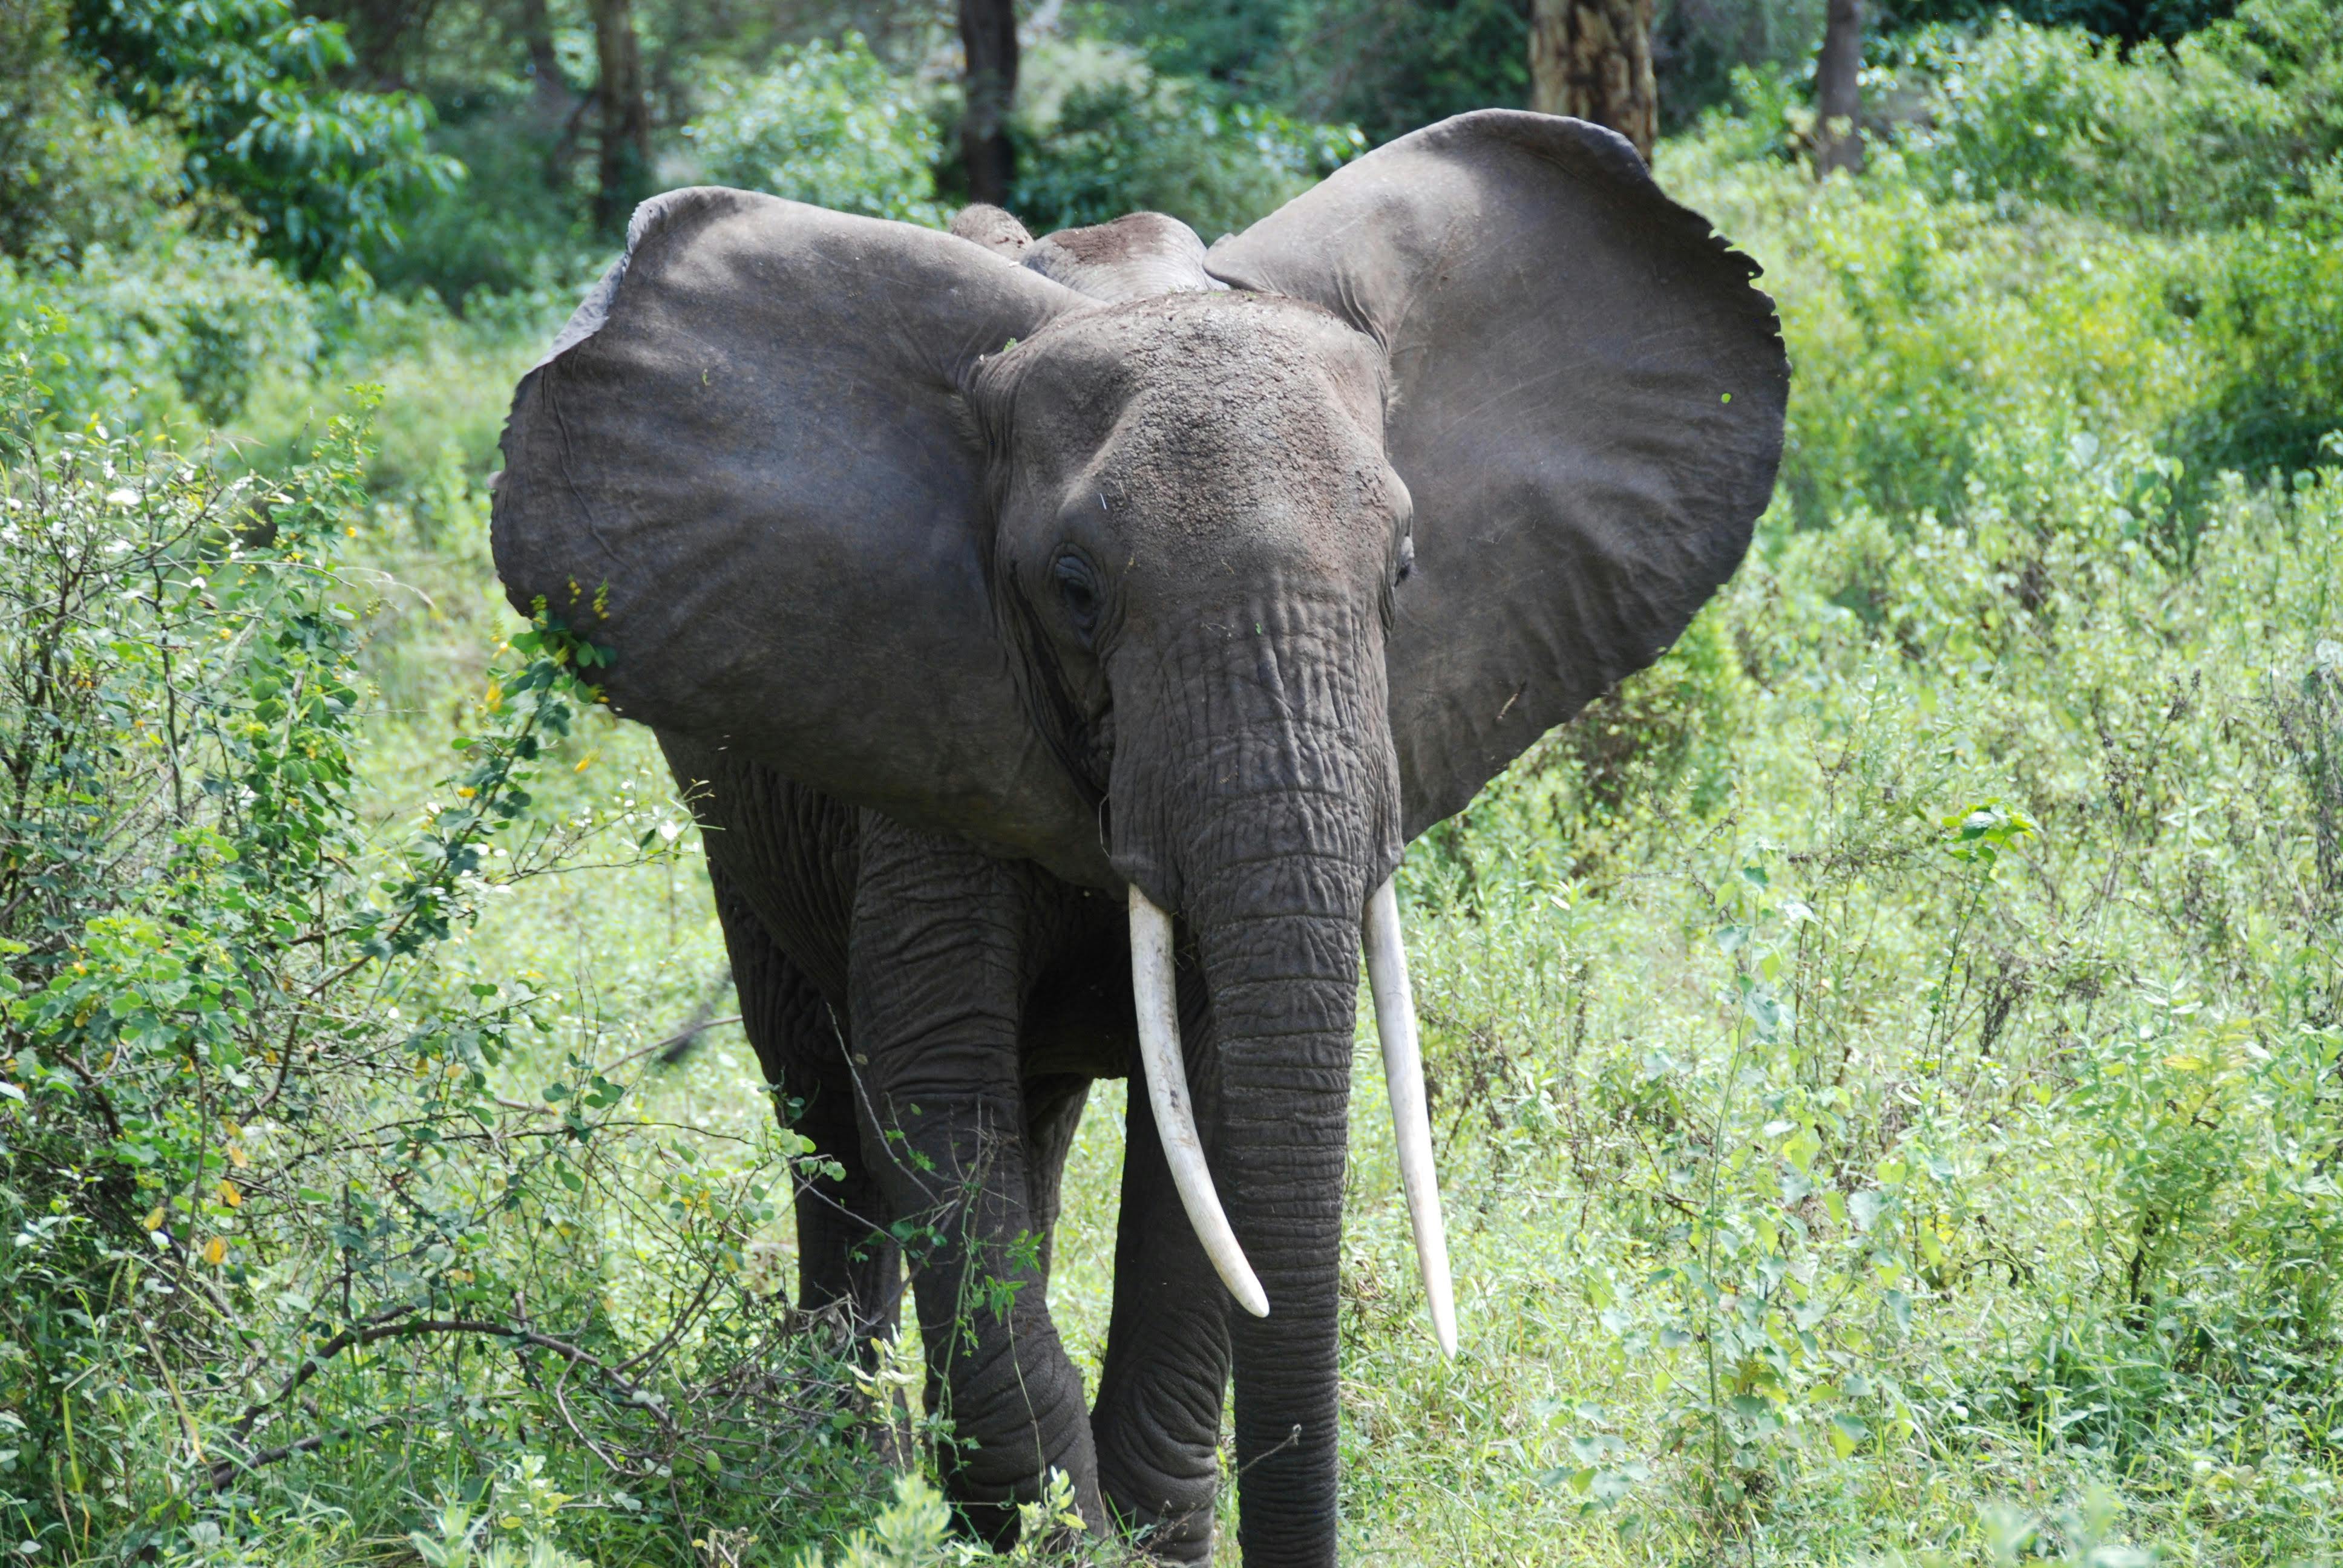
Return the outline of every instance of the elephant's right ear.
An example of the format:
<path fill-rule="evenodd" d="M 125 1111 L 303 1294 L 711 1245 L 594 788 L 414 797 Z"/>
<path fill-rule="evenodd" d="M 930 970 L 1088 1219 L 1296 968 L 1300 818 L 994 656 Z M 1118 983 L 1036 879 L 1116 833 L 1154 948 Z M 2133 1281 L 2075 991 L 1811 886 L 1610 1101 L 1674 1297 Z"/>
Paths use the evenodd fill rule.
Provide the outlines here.
<path fill-rule="evenodd" d="M 1577 119 L 1484 109 L 1411 134 L 1372 152 L 1208 254 L 1207 269 L 1234 286 L 1316 302 L 1382 344 L 1390 369 L 1386 450 L 1414 500 L 1414 575 L 1399 589 L 1386 657 L 1408 837 L 1463 808 L 1491 776 L 1611 684 L 1655 659 L 1739 562 L 1770 496 L 1782 444 L 1788 368 L 1771 303 L 1752 283 L 1756 268 L 1660 191 L 1625 139 Z"/>
<path fill-rule="evenodd" d="M 958 832 L 1087 881 L 1109 884 L 1091 809 L 1031 724 L 992 618 L 980 538 L 983 459 L 960 394 L 977 360 L 1088 304 L 1071 291 L 952 236 L 732 190 L 702 187 L 646 202 L 630 228 L 628 252 L 519 387 L 506 429 L 492 522 L 497 568 L 517 608 L 537 605 L 613 654 L 604 688 L 617 712 L 769 764 L 785 777 L 917 825 Z"/>

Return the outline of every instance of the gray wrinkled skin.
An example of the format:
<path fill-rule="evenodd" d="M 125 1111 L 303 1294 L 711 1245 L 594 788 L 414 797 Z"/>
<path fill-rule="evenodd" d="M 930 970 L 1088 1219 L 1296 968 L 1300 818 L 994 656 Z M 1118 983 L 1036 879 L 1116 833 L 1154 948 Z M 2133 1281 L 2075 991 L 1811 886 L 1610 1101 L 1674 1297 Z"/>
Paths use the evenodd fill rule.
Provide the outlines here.
<path fill-rule="evenodd" d="M 964 1439 L 944 1470 L 970 1527 L 998 1542 L 1052 1466 L 1072 1476 L 1083 1517 L 1177 1563 L 1210 1555 L 1222 1395 L 1233 1375 L 1243 1557 L 1251 1568 L 1332 1563 L 1336 1551 L 1336 1288 L 1360 913 L 1411 836 L 1453 812 L 1534 738 L 1661 651 L 1740 559 L 1777 461 L 1787 366 L 1753 268 L 1656 190 L 1623 141 L 1576 121 L 1491 110 L 1403 137 L 1212 250 L 1160 214 L 1034 239 L 999 208 L 970 209 L 947 236 L 725 190 L 672 192 L 639 216 L 628 256 L 516 397 L 493 522 L 507 590 L 612 648 L 611 704 L 654 726 L 700 819 L 749 1035 L 794 1123 L 845 1173 L 799 1198 L 801 1303 L 847 1302 L 867 1333 L 892 1330 L 905 1261 L 886 1228 L 920 1236 L 910 1270 L 937 1404 Z M 1091 1081 L 1130 1074 L 1134 1049 L 1123 883 L 1178 915 L 1182 1041 L 1216 1185 L 1273 1307 L 1263 1321 L 1234 1312 L 1181 1211 L 1142 1094 L 1132 1097 L 1105 1372 L 1089 1405 L 1045 1301 L 1061 1170 Z"/>
<path fill-rule="evenodd" d="M 1091 297 L 1111 303 L 1180 292 L 1211 292 L 1227 287 L 1206 270 L 1206 248 L 1193 231 L 1179 220 L 1159 213 L 1140 212 L 1101 225 L 1056 232 L 1035 242 L 1020 255 L 1021 264 Z"/>

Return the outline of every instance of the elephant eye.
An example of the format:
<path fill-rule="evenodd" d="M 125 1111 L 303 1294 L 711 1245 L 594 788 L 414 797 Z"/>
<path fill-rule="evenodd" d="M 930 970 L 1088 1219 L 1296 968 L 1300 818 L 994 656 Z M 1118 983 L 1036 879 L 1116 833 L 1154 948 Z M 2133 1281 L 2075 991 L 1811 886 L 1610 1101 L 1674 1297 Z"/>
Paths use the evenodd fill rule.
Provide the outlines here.
<path fill-rule="evenodd" d="M 1077 556 L 1061 556 L 1052 567 L 1052 578 L 1072 629 L 1086 647 L 1096 630 L 1100 598 L 1095 579 L 1088 564 Z"/>

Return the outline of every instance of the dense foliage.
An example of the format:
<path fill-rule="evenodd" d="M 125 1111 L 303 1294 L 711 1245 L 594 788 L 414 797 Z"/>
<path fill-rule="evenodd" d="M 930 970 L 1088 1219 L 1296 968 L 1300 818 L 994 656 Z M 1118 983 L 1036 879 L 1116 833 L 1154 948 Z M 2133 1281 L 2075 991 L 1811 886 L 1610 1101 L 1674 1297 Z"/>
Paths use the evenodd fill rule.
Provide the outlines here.
<path fill-rule="evenodd" d="M 1820 8 L 1677 0 L 1662 16 L 1678 77 L 1735 97 L 1660 147 L 1659 177 L 1764 260 L 1797 370 L 1782 487 L 1747 567 L 1676 647 L 1412 849 L 1406 875 L 1467 1349 L 1444 1364 L 1424 1333 L 1372 1060 L 1362 1049 L 1345 1281 L 1346 1554 L 1409 1562 L 2318 1562 L 2343 1550 L 2343 18 L 2317 0 L 2100 8 L 2087 33 L 1907 5 L 1872 53 L 1872 157 L 1859 178 L 1812 179 L 1802 64 Z M 59 11 L 0 0 L 0 1523 L 24 1562 L 561 1563 L 922 1564 L 971 1557 L 920 1472 L 917 1345 L 860 1347 L 788 1310 L 790 1187 L 807 1167 L 739 1034 L 692 829 L 645 737 L 594 707 L 594 650 L 509 616 L 487 562 L 485 481 L 506 395 L 598 261 L 577 126 L 593 58 L 582 12 L 539 8 L 554 77 L 530 74 L 530 14 L 450 7 L 468 42 L 248 6 Z M 1161 3 L 1060 15 L 1027 52 L 1016 202 L 1038 228 L 1153 204 L 1216 235 L 1430 113 L 1518 97 L 1512 6 Z M 668 172 L 934 224 L 951 204 L 935 22 L 839 13 L 731 27 L 679 2 L 641 13 Z M 1106 1324 L 1121 1093 L 1103 1085 L 1070 1171 L 1051 1301 L 1076 1356 L 1095 1359 Z M 308 123 L 321 141 L 294 156 L 257 130 Z"/>
<path fill-rule="evenodd" d="M 860 35 L 850 34 L 836 48 L 818 41 L 785 52 L 770 70 L 745 80 L 719 80 L 710 87 L 709 106 L 683 132 L 709 182 L 759 190 L 840 210 L 940 226 L 950 216 L 935 201 L 935 170 L 941 158 L 941 138 L 918 97 L 875 57 Z"/>
<path fill-rule="evenodd" d="M 279 476 L 226 478 L 199 457 L 97 428 L 16 427 L 0 535 L 10 566 L 1 587 L 0 1027 L 6 1042 L 0 1217 L 14 1239 L 0 1272 L 0 1402 L 15 1445 L 0 1451 L 0 1505 L 25 1555 L 88 1556 L 161 1541 L 217 1546 L 230 1523 L 261 1542 L 326 1526 L 327 1499 L 253 1490 L 262 1466 L 393 1432 L 422 1450 L 444 1441 L 502 1485 L 494 1529 L 537 1551 L 563 1497 L 523 1435 L 549 1422 L 577 1434 L 605 1467 L 599 1502 L 651 1528 L 698 1517 L 701 1493 L 815 1496 L 854 1393 L 831 1332 L 778 1329 L 747 1282 L 746 1236 L 773 1218 L 804 1144 L 767 1123 L 754 1138 L 716 1141 L 614 1114 L 627 1097 L 619 1066 L 568 1052 L 519 1101 L 493 1082 L 558 1030 L 551 996 L 524 977 L 488 978 L 449 950 L 491 897 L 617 840 L 620 859 L 672 843 L 678 813 L 546 812 L 531 790 L 570 730 L 595 655 L 548 627 L 515 636 L 435 797 L 408 826 L 365 823 L 352 765 L 368 705 L 359 656 L 368 578 L 345 568 L 363 432 L 345 418 Z M 607 1188 L 628 1220 L 628 1254 L 653 1272 L 632 1304 L 600 1295 L 594 1261 L 613 1239 L 578 1218 Z M 492 1351 L 513 1358 L 508 1387 L 482 1383 L 478 1362 Z M 659 1173 L 610 1183 L 614 1161 Z"/>
<path fill-rule="evenodd" d="M 1081 38 L 1043 47 L 1028 62 L 1015 129 L 1021 156 L 1012 205 L 1035 233 L 1105 221 L 1139 207 L 1169 212 L 1192 224 L 1206 240 L 1243 227 L 1366 148 L 1365 139 L 1354 126 L 1309 123 L 1238 99 L 1212 84 L 1161 72 L 1135 47 Z"/>
<path fill-rule="evenodd" d="M 186 176 L 192 186 L 232 196 L 255 220 L 266 248 L 307 271 L 393 239 L 397 213 L 422 192 L 447 190 L 461 170 L 425 146 L 428 106 L 408 95 L 349 90 L 334 79 L 353 59 L 340 26 L 296 11 L 288 0 L 200 0 L 191 5 L 144 0 L 81 0 L 73 16 L 72 43 L 118 101 L 135 113 L 166 116 L 183 131 Z"/>

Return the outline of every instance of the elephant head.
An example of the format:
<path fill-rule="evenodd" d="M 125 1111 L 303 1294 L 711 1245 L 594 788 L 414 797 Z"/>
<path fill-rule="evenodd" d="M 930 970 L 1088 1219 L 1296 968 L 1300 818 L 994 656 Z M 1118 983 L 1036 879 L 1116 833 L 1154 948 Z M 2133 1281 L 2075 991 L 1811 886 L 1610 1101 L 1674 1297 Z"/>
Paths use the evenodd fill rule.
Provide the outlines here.
<path fill-rule="evenodd" d="M 615 650 L 606 693 L 618 711 L 757 757 L 800 783 L 1127 896 L 1150 1094 L 1192 1221 L 1247 1315 L 1232 1330 L 1248 1562 L 1332 1536 L 1336 1274 L 1349 1063 L 1363 920 L 1434 1311 L 1451 1339 L 1421 1099 L 1404 1102 L 1413 1036 L 1390 880 L 1407 839 L 1455 811 L 1526 745 L 1663 650 L 1738 562 L 1770 493 L 1781 440 L 1787 364 L 1754 266 L 1657 189 L 1625 141 L 1579 121 L 1485 110 L 1393 141 L 1208 253 L 1168 219 L 1025 242 L 1021 230 L 960 237 L 725 189 L 676 191 L 638 213 L 625 256 L 518 394 L 494 514 L 497 564 L 510 593 Z M 1201 1138 L 1188 1109 L 1171 993 L 1171 910 L 1192 935 L 1214 1017 L 1219 1111 Z"/>

